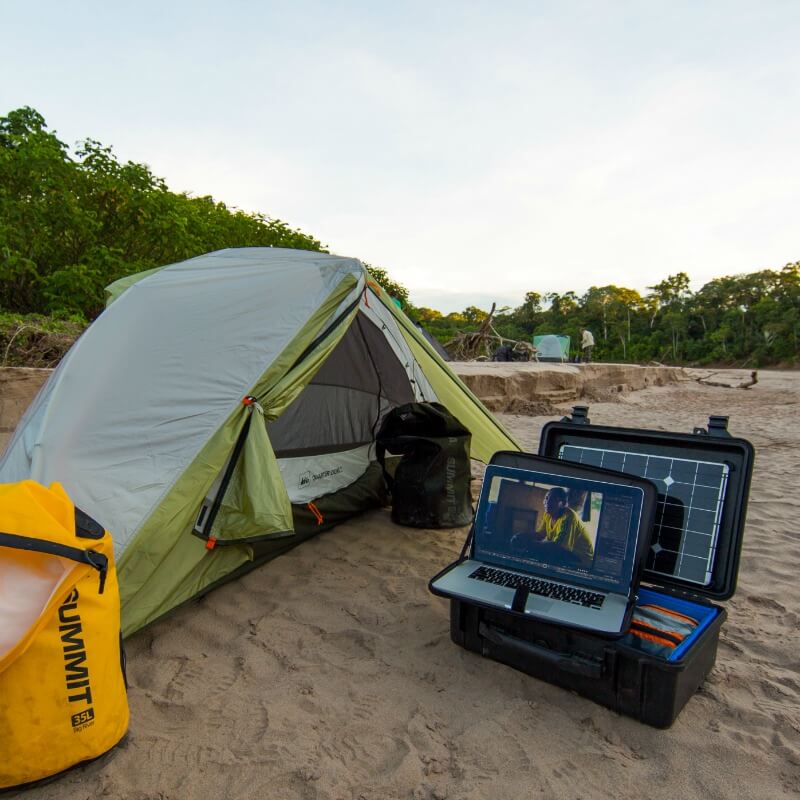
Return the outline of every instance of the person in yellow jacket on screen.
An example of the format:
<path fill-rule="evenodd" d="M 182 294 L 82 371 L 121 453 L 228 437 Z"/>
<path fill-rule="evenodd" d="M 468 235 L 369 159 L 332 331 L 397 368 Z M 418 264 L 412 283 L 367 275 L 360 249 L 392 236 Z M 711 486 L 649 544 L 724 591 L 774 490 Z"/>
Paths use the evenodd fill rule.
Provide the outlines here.
<path fill-rule="evenodd" d="M 544 500 L 544 512 L 536 529 L 536 536 L 557 545 L 579 557 L 582 565 L 587 566 L 591 564 L 593 556 L 593 545 L 585 527 L 574 510 L 568 506 L 568 495 L 565 489 L 558 487 L 553 487 L 547 493 Z"/>

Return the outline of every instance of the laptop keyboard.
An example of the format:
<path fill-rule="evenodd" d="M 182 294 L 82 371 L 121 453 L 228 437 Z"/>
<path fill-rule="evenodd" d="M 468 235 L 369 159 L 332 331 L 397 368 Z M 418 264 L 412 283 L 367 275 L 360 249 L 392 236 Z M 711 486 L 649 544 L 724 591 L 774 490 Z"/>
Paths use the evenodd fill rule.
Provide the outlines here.
<path fill-rule="evenodd" d="M 523 576 L 486 566 L 481 566 L 468 577 L 516 590 L 521 587 L 527 588 L 530 593 L 566 602 L 570 602 L 590 608 L 601 608 L 605 595 L 527 576 Z"/>

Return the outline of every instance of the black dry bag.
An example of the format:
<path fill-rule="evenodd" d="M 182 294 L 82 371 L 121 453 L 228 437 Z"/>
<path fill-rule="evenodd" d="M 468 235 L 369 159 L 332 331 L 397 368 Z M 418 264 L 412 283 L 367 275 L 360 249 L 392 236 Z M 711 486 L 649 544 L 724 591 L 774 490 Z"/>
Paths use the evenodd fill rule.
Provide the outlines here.
<path fill-rule="evenodd" d="M 415 527 L 442 528 L 463 526 L 471 522 L 473 514 L 470 491 L 470 432 L 440 403 L 409 403 L 393 409 L 385 418 L 376 439 L 377 457 L 383 468 L 385 477 L 392 496 L 392 520 L 398 524 Z M 392 476 L 387 468 L 386 453 L 402 456 Z"/>

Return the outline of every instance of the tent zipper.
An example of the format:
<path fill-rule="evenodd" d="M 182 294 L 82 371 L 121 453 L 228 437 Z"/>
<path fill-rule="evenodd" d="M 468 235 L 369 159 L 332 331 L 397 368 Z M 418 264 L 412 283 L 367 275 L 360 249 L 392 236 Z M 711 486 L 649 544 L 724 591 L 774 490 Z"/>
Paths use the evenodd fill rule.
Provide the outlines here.
<path fill-rule="evenodd" d="M 249 412 L 237 437 L 231 456 L 228 461 L 217 492 L 213 500 L 208 514 L 199 529 L 197 524 L 191 533 L 206 540 L 208 550 L 212 550 L 216 545 L 226 543 L 221 541 L 216 537 L 211 537 L 211 531 L 221 506 L 222 501 L 226 492 L 247 437 L 252 421 L 252 411 L 254 407 L 260 408 L 254 397 L 248 395 L 242 400 L 242 404 L 247 408 Z M 239 543 L 235 541 L 231 543 Z"/>
<path fill-rule="evenodd" d="M 360 291 L 358 297 L 344 309 L 340 315 L 320 334 L 311 342 L 296 360 L 288 372 L 295 369 L 301 363 L 315 350 L 320 343 L 324 341 L 327 337 L 359 304 L 362 298 L 362 294 Z"/>
<path fill-rule="evenodd" d="M 65 558 L 79 563 L 88 565 L 95 569 L 99 572 L 99 594 L 103 594 L 108 570 L 108 557 L 100 552 L 90 549 L 86 550 L 57 543 L 39 540 L 35 538 L 0 532 L 0 547 L 5 547 L 42 553 Z"/>

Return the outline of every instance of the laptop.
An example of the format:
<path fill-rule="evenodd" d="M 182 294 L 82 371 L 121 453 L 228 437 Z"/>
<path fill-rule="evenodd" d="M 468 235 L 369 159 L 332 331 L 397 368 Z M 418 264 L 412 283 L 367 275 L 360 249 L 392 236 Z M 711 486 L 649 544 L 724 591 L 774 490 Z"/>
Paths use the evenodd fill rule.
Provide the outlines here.
<path fill-rule="evenodd" d="M 627 628 L 653 522 L 656 492 L 651 482 L 614 472 L 535 457 L 536 470 L 491 464 L 486 469 L 472 532 L 472 546 L 469 556 L 433 578 L 430 588 L 436 594 L 519 612 L 552 622 L 608 634 L 620 634 Z"/>

